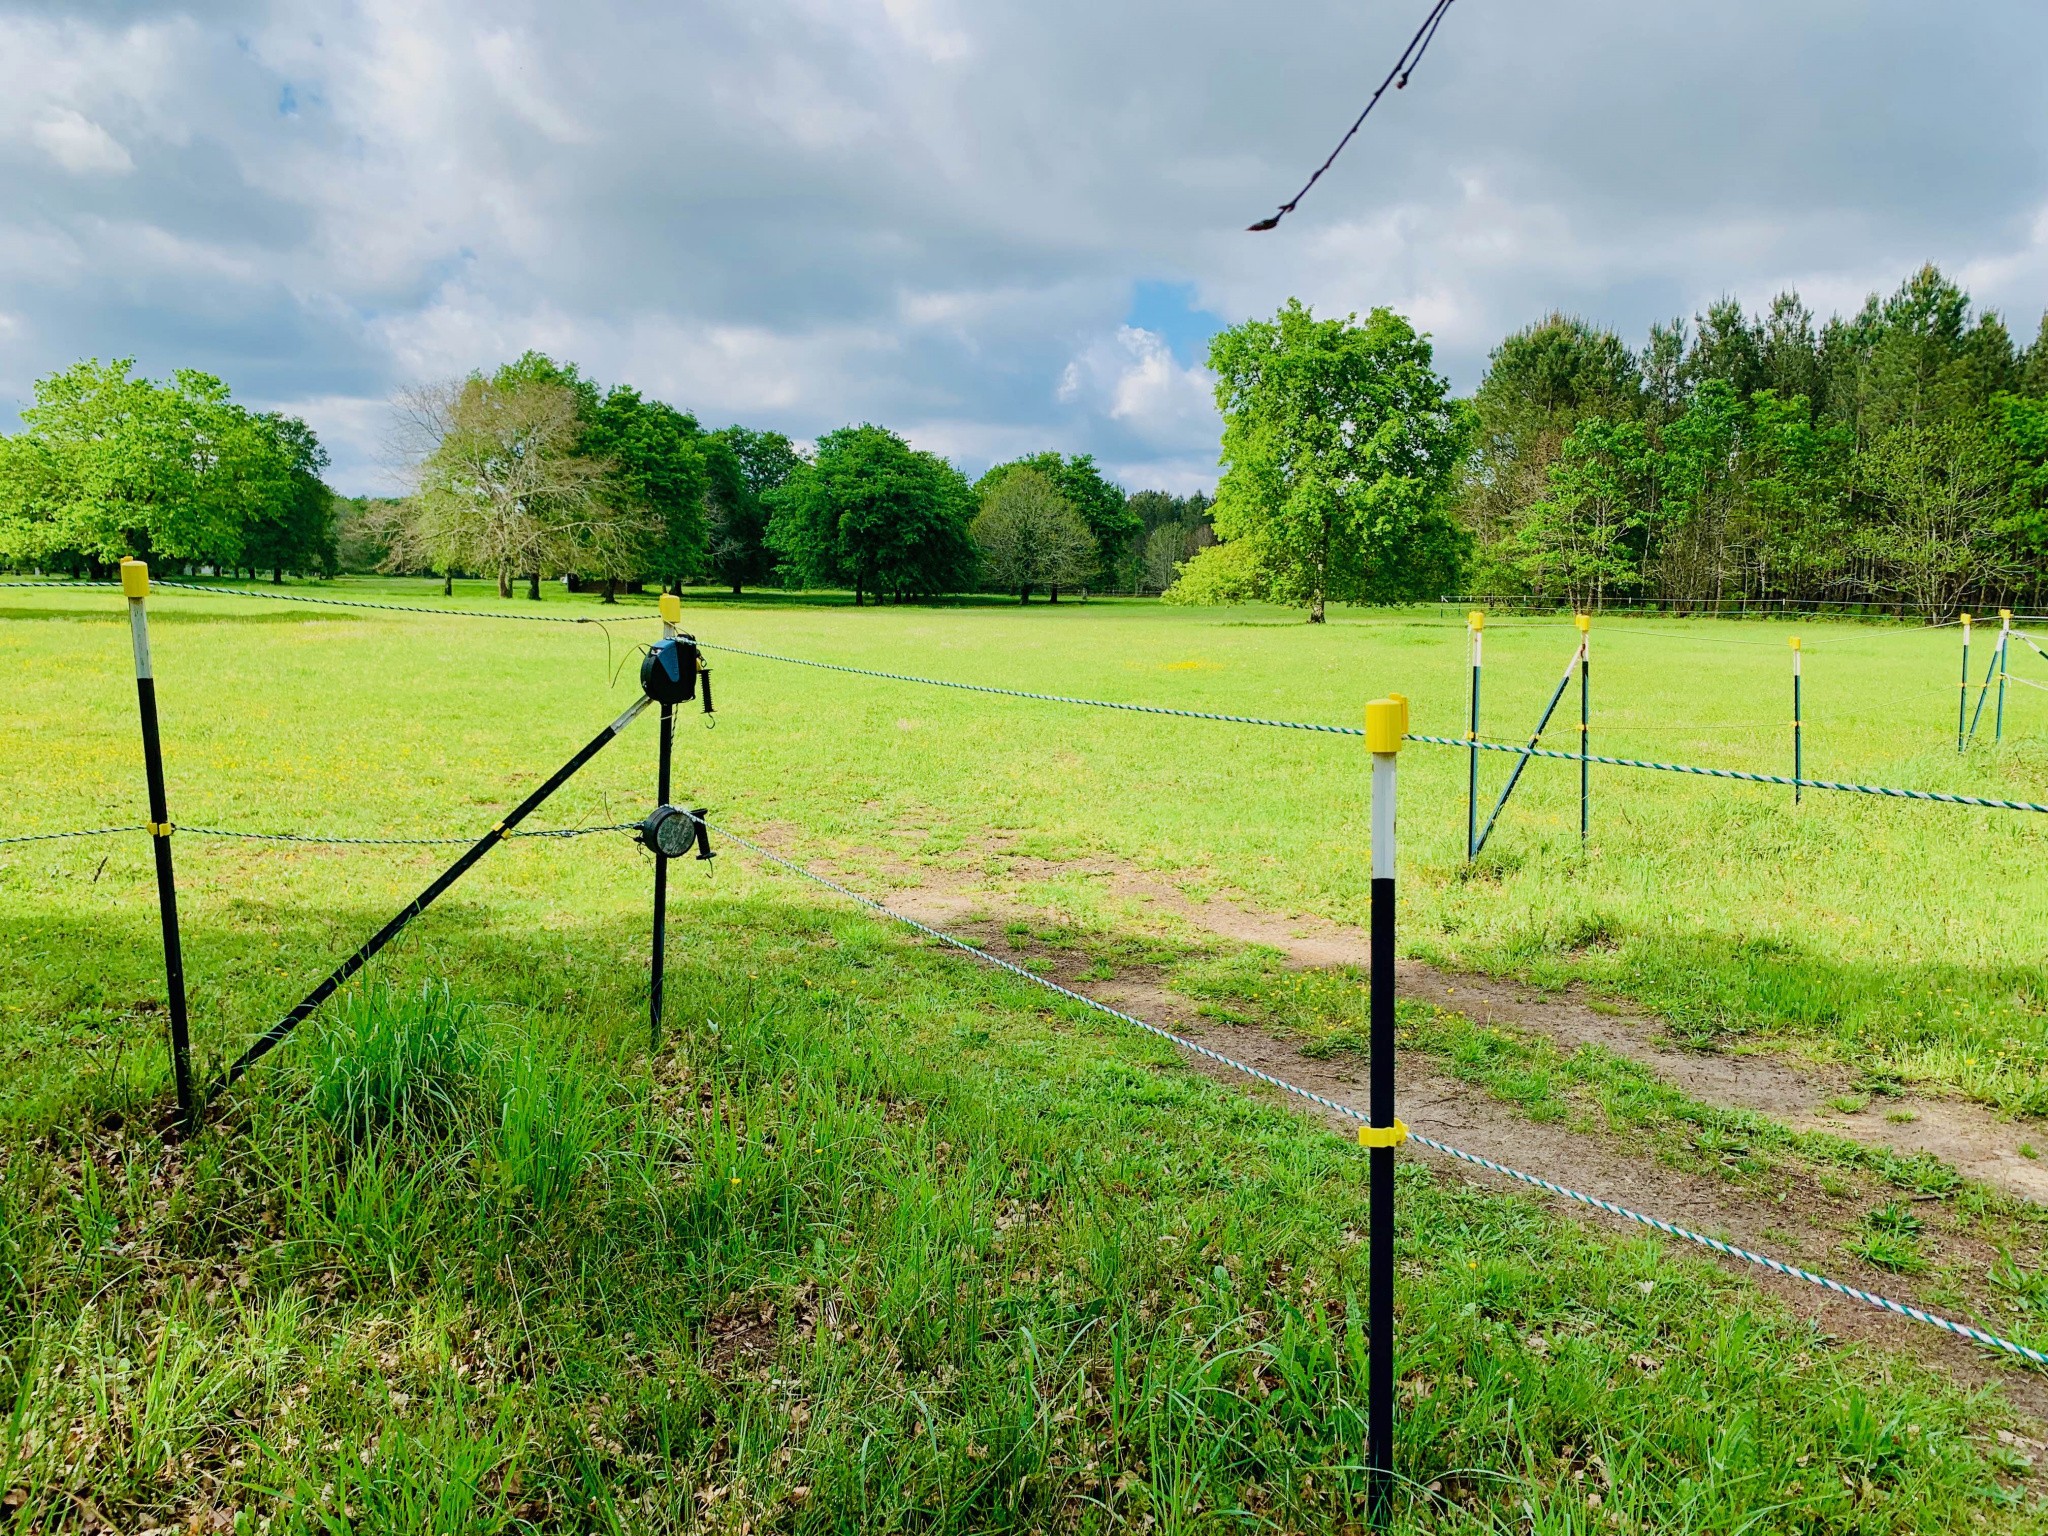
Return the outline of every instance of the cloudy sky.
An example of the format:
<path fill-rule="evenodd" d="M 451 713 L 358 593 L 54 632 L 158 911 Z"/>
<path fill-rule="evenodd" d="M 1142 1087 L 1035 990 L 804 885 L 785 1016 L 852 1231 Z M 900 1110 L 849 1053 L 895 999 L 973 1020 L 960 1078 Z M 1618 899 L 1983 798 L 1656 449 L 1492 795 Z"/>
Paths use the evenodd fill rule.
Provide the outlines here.
<path fill-rule="evenodd" d="M 392 391 L 540 348 L 697 412 L 807 436 L 850 421 L 877 420 L 974 470 L 1041 446 L 1091 451 L 1130 487 L 1211 483 L 1217 428 L 1200 359 L 1213 329 L 1298 295 L 1322 313 L 1395 306 L 1432 334 L 1452 380 L 1470 389 L 1500 334 L 1558 306 L 1639 334 L 1729 291 L 1755 304 L 1793 283 L 1824 313 L 1935 259 L 2029 338 L 2048 299 L 2048 7 L 2035 0 L 1551 0 L 1459 0 L 1412 86 L 1388 98 L 1335 170 L 1276 233 L 1247 234 L 1321 159 L 1428 6 L 1421 0 L 697 0 L 578 4 L 253 0 L 200 6 L 0 4 L 0 430 L 40 376 L 82 356 L 133 356 L 151 374 L 189 365 L 222 374 L 243 400 L 303 413 L 329 443 L 342 490 L 379 489 Z"/>

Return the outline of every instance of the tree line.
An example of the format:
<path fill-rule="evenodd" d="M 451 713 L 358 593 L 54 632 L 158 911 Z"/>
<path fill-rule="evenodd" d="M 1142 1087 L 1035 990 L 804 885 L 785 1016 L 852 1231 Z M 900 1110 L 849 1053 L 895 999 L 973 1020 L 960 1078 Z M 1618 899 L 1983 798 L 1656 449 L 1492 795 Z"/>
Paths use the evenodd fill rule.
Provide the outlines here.
<path fill-rule="evenodd" d="M 1590 607 L 1623 600 L 1886 603 L 1945 617 L 1962 605 L 2040 604 L 2048 571 L 2048 315 L 2027 347 L 1931 265 L 1852 315 L 1821 321 L 1790 291 L 1756 315 L 1724 300 L 1691 322 L 1654 326 L 1640 350 L 1585 320 L 1554 314 L 1503 340 L 1472 399 L 1454 397 L 1425 337 L 1392 310 L 1320 320 L 1297 300 L 1212 338 L 1223 472 L 1214 496 L 1123 491 L 1088 456 L 1046 451 L 994 466 L 977 480 L 878 424 L 848 425 L 807 444 L 742 425 L 707 431 L 690 413 L 539 354 L 403 395 L 395 445 L 412 483 L 404 497 L 339 503 L 319 480 L 327 456 L 303 421 L 236 405 L 219 379 L 189 371 L 157 384 L 126 363 L 83 363 L 39 382 L 18 434 L 0 438 L 0 563 L 83 572 L 132 553 L 253 574 L 364 568 L 494 578 L 502 596 L 557 576 L 615 593 L 647 584 L 846 588 L 860 605 L 983 590 L 1058 601 L 1064 593 L 1161 591 L 1174 602 L 1283 601 L 1322 621 L 1329 603 L 1417 600 L 1476 590 Z"/>
<path fill-rule="evenodd" d="M 1474 400 L 1476 435 L 1458 506 L 1473 545 L 1464 579 L 1474 591 L 1522 594 L 1584 606 L 1645 596 L 1685 605 L 1778 601 L 1906 604 L 1943 618 L 1964 605 L 2039 604 L 2048 567 L 2048 315 L 2029 346 L 2019 347 L 1998 314 L 1979 310 L 1959 286 L 1928 265 L 1854 314 L 1819 322 L 1795 291 L 1781 294 L 1760 314 L 1727 299 L 1687 324 L 1656 325 L 1639 351 L 1585 320 L 1555 314 L 1508 337 L 1495 351 Z"/>
<path fill-rule="evenodd" d="M 2027 347 L 1931 265 L 1847 318 L 1817 319 L 1795 292 L 1782 293 L 1759 315 L 1728 299 L 1687 323 L 1654 326 L 1640 350 L 1587 321 L 1555 313 L 1503 340 L 1471 401 L 1453 399 L 1424 338 L 1391 311 L 1320 321 L 1298 303 L 1218 334 L 1209 352 L 1224 429 L 1213 547 L 1183 562 L 1168 600 L 1211 603 L 1261 598 L 1298 604 L 1317 622 L 1329 600 L 1389 601 L 1477 591 L 1585 607 L 1649 597 L 1680 606 L 1781 602 L 1895 605 L 1943 618 L 1965 605 L 2040 604 L 2048 571 L 2048 315 Z"/>
<path fill-rule="evenodd" d="M 84 574 L 104 571 L 125 554 L 248 575 L 377 570 L 439 577 L 447 592 L 458 574 L 491 578 L 504 598 L 558 577 L 616 598 L 620 590 L 716 583 L 736 593 L 764 585 L 850 589 L 856 605 L 985 590 L 1017 596 L 1160 589 L 1195 550 L 1212 540 L 1207 497 L 1124 492 L 1087 456 L 1046 451 L 997 465 L 972 483 L 951 463 L 872 423 L 844 427 L 803 446 L 781 433 L 735 425 L 707 431 L 692 414 L 621 384 L 603 388 L 575 366 L 532 351 L 496 369 L 405 391 L 394 404 L 393 457 L 409 484 L 404 496 L 339 498 L 319 480 L 328 458 L 303 421 L 236 406 L 218 379 L 181 371 L 165 384 L 137 377 L 131 361 L 84 363 L 39 382 L 19 434 L 0 438 L 0 565 Z"/>

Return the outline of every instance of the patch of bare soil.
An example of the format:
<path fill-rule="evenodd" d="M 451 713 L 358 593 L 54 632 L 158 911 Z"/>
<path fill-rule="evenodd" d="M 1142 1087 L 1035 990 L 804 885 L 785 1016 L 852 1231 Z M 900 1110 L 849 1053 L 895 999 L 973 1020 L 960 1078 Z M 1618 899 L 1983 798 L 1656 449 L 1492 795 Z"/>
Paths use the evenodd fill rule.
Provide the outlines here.
<path fill-rule="evenodd" d="M 2024 1127 L 1977 1104 L 1910 1094 L 1872 1101 L 1864 1111 L 1844 1115 L 1829 1102 L 1851 1094 L 1852 1074 L 1766 1052 L 1701 1052 L 1678 1045 L 1655 1019 L 1624 1010 L 1592 1007 L 1580 987 L 1552 994 L 1498 978 L 1450 972 L 1410 959 L 1397 968 L 1401 994 L 1441 1005 L 1483 1023 L 1501 1023 L 1548 1036 L 1566 1050 L 1593 1044 L 1641 1064 L 1700 1102 L 1763 1112 L 1796 1129 L 1823 1130 L 1856 1142 L 1905 1154 L 1929 1152 L 1971 1180 L 2025 1200 L 2048 1204 L 2048 1163 L 2028 1158 L 2018 1150 L 2029 1134 Z M 1117 895 L 1148 902 L 1208 934 L 1278 950 L 1293 968 L 1370 967 L 1365 933 L 1315 917 L 1278 917 L 1223 898 L 1197 900 L 1156 878 L 1094 862 L 1082 865 Z M 1013 874 L 1026 883 L 1076 869 L 1076 865 L 1014 858 Z"/>
<path fill-rule="evenodd" d="M 1842 1252 L 1841 1243 L 1884 1196 L 1829 1192 L 1804 1173 L 1770 1193 L 1669 1167 L 1632 1153 L 1624 1142 L 1524 1119 L 1476 1088 L 1432 1070 L 1427 1061 L 1411 1055 L 1397 1062 L 1397 1092 L 1404 1118 L 1449 1145 L 1886 1296 L 1942 1314 L 1944 1306 L 1924 1293 L 1942 1282 L 1882 1272 Z M 923 891 L 892 896 L 890 905 L 1003 955 L 1038 960 L 1042 972 L 1071 988 L 1338 1103 L 1365 1108 L 1367 1062 L 1354 1054 L 1322 1060 L 1257 1025 L 1217 1025 L 1164 985 L 1152 968 L 1135 968 L 1105 982 L 1081 979 L 1091 961 L 1080 953 L 1004 936 L 987 907 L 960 894 Z M 2006 1362 L 1894 1315 L 1690 1244 L 1676 1243 L 1684 1252 L 1713 1259 L 1776 1296 L 1828 1335 L 1880 1343 L 1973 1388 L 1996 1380 L 2009 1400 L 2048 1434 L 2048 1375 Z M 1358 1122 L 1258 1083 L 1220 1064 L 1189 1053 L 1191 1066 L 1233 1087 L 1269 1096 L 1284 1107 L 1317 1116 L 1349 1138 Z M 1944 1256 L 1983 1274 L 1997 1256 L 1987 1246 L 1943 1222 L 1931 1204 L 1926 1217 Z M 1532 1195 L 1528 1186 L 1419 1146 L 1409 1152 L 1452 1176 Z M 1671 1242 L 1652 1230 L 1577 1202 L 1559 1201 L 1559 1210 L 1620 1235 Z"/>
<path fill-rule="evenodd" d="M 1842 1251 L 1843 1240 L 1888 1193 L 1824 1188 L 1806 1172 L 1768 1191 L 1657 1164 L 1617 1140 L 1533 1121 L 1411 1055 L 1397 1066 L 1404 1119 L 1465 1150 L 1908 1303 L 1942 1282 L 1877 1271 Z M 891 908 L 1004 954 L 1032 958 L 1061 983 L 1338 1102 L 1363 1107 L 1365 1062 L 1353 1054 L 1321 1059 L 1260 1027 L 1215 1024 L 1166 986 L 1158 967 L 1125 967 L 1113 980 L 1084 980 L 1098 963 L 1079 952 L 1006 936 L 1004 918 L 1029 915 L 1003 892 L 933 879 L 935 871 L 892 862 L 890 873 L 907 884 L 881 898 Z M 1820 1103 L 1834 1088 L 1826 1075 L 1766 1056 L 1712 1056 L 1677 1049 L 1646 1020 L 1596 1011 L 1575 995 L 1542 995 L 1509 983 L 1403 963 L 1403 990 L 1479 1018 L 1542 1031 L 1567 1047 L 1594 1042 L 1652 1067 L 1696 1097 L 1843 1131 L 1855 1121 L 1821 1114 Z M 1944 1337 L 1923 1326 L 1741 1262 L 1715 1257 L 1833 1335 L 1881 1343 L 1972 1387 L 1997 1380 L 2014 1406 L 2048 1426 L 2048 1377 Z M 1278 918 L 1223 900 L 1199 901 L 1149 877 L 1093 863 L 1077 867 L 1110 882 L 1113 893 L 1148 901 L 1211 935 L 1275 948 L 1294 966 L 1367 966 L 1365 935 L 1319 920 Z M 2003 1164 L 1988 1149 L 1996 1122 L 1975 1123 L 1960 1105 L 1921 1105 L 1954 1113 L 1943 1134 L 1916 1142 L 1903 1134 L 1926 1126 L 1882 1125 L 1899 1151 L 1932 1150 L 1976 1177 Z M 1942 1257 L 1981 1276 L 1997 1255 L 1929 1205 L 1926 1216 Z M 1349 1135 L 1356 1122 L 1248 1081 L 1222 1065 L 1189 1055 L 1196 1069 L 1325 1119 Z M 1526 1186 L 1416 1146 L 1413 1154 L 1459 1177 L 1530 1193 Z M 1649 1230 L 1574 1201 L 1557 1206 L 1590 1223 L 1639 1239 Z M 1025 885 L 1077 864 L 1010 860 Z M 2032 1198 L 2039 1186 L 2000 1186 Z"/>

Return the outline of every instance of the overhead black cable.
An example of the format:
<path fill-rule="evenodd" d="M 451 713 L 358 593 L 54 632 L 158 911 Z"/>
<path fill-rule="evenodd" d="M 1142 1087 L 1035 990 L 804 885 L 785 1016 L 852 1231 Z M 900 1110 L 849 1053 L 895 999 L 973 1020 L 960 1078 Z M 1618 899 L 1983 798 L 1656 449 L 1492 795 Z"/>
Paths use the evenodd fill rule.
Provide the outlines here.
<path fill-rule="evenodd" d="M 1275 228 L 1286 215 L 1294 211 L 1301 200 L 1343 152 L 1388 88 L 1403 89 L 1422 57 L 1453 0 L 1437 0 L 1421 26 L 1339 142 L 1293 197 L 1281 205 L 1274 215 L 1248 226 L 1248 232 L 1262 232 Z"/>

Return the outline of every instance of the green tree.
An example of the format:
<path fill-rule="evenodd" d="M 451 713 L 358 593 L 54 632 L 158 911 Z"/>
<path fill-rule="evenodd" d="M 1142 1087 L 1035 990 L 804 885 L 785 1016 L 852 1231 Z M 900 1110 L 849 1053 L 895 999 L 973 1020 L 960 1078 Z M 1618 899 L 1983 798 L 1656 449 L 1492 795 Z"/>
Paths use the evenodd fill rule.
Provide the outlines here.
<path fill-rule="evenodd" d="M 1756 555 L 1748 589 L 1760 596 L 1818 594 L 1838 590 L 1849 569 L 1848 505 L 1853 463 L 1853 433 L 1845 426 L 1819 421 L 1806 395 L 1780 396 L 1775 389 L 1763 389 L 1749 401 L 1740 468 L 1744 495 L 1756 529 L 1753 541 Z"/>
<path fill-rule="evenodd" d="M 1448 528 L 1447 503 L 1471 437 L 1469 412 L 1451 399 L 1446 381 L 1434 371 L 1430 343 L 1391 310 L 1375 309 L 1362 326 L 1348 319 L 1317 321 L 1306 307 L 1291 299 L 1272 321 L 1249 320 L 1214 337 L 1209 356 L 1224 426 L 1215 526 L 1221 540 L 1251 544 L 1277 598 L 1306 606 L 1311 623 L 1323 622 L 1330 597 L 1365 602 L 1386 589 L 1416 533 Z"/>
<path fill-rule="evenodd" d="M 1075 508 L 1044 474 L 1029 468 L 1002 477 L 981 499 L 981 507 L 969 530 L 980 559 L 984 583 L 997 590 L 1017 592 L 1020 602 L 1028 602 L 1032 588 L 1045 588 L 1056 602 L 1058 587 L 1082 584 L 1098 566 L 1097 544 Z"/>
<path fill-rule="evenodd" d="M 1162 602 L 1179 605 L 1221 605 L 1266 600 L 1271 594 L 1270 577 L 1251 541 L 1239 540 L 1207 546 L 1178 567 L 1174 582 L 1162 594 Z"/>
<path fill-rule="evenodd" d="M 1929 422 L 1904 421 L 1888 430 L 1863 454 L 1859 469 L 1869 491 L 1873 515 L 1859 531 L 1861 545 L 1875 559 L 1891 588 L 1938 618 L 1949 618 L 1971 591 L 1990 590 L 2018 574 L 2009 552 L 1997 536 L 1997 524 L 2008 503 L 2012 481 L 2011 463 L 1996 438 L 1972 420 L 1939 419 Z"/>
<path fill-rule="evenodd" d="M 1550 467 L 1578 422 L 1592 416 L 1626 420 L 1638 413 L 1644 394 L 1643 368 L 1615 334 L 1573 316 L 1555 313 L 1507 337 L 1494 351 L 1474 400 L 1477 420 L 1476 451 L 1471 459 L 1463 497 L 1464 518 L 1483 548 L 1506 547 L 1532 505 L 1547 494 Z M 1504 568 L 1485 572 L 1487 579 L 1514 581 L 1520 564 L 1511 557 Z M 1673 390 L 1682 350 L 1668 362 Z"/>
<path fill-rule="evenodd" d="M 33 404 L 22 412 L 23 430 L 0 447 L 0 558 L 78 568 L 106 566 L 127 555 L 241 568 L 254 559 L 277 570 L 324 567 L 325 506 L 317 472 L 326 460 L 310 428 L 290 418 L 257 416 L 232 402 L 226 385 L 211 375 L 184 369 L 162 384 L 134 375 L 132 359 L 106 364 L 87 360 L 36 382 Z"/>
<path fill-rule="evenodd" d="M 604 583 L 604 601 L 614 601 L 618 582 L 650 576 L 674 590 L 703 566 L 708 542 L 707 509 L 715 482 L 710 458 L 719 451 L 691 416 L 665 403 L 644 399 L 635 388 L 615 385 L 589 407 L 578 451 L 609 466 L 603 493 L 625 515 L 591 523 L 581 557 Z M 622 540 L 618 534 L 629 527 L 642 537 Z"/>
<path fill-rule="evenodd" d="M 1208 523 L 1192 524 L 1168 522 L 1152 527 L 1144 546 L 1136 586 L 1155 588 L 1163 592 L 1178 580 L 1183 566 L 1195 558 L 1200 551 L 1214 544 L 1213 531 Z"/>
<path fill-rule="evenodd" d="M 242 495 L 241 563 L 253 571 L 270 570 L 273 583 L 281 583 L 285 572 L 314 572 L 330 577 L 338 571 L 336 498 L 320 476 L 330 460 L 310 427 L 300 419 L 273 413 L 249 418 L 235 424 L 247 441 L 241 459 L 246 468 L 240 488 Z"/>
<path fill-rule="evenodd" d="M 974 514 L 974 498 L 963 476 L 946 460 L 911 448 L 901 437 L 881 427 L 863 423 L 827 433 L 819 439 L 813 461 L 799 466 L 768 498 L 770 513 L 767 541 L 790 580 L 802 586 L 850 586 L 858 607 L 871 594 L 901 599 L 962 590 L 971 582 L 973 552 L 967 530 Z"/>
<path fill-rule="evenodd" d="M 728 450 L 737 479 L 723 475 L 709 505 L 710 520 L 707 571 L 738 596 L 746 585 L 767 581 L 774 571 L 774 554 L 766 542 L 768 518 L 767 498 L 784 484 L 804 461 L 786 435 L 732 425 L 713 435 Z"/>
<path fill-rule="evenodd" d="M 2048 397 L 2048 313 L 2044 313 L 2035 338 L 2019 361 L 2019 392 L 2035 399 Z"/>
<path fill-rule="evenodd" d="M 1579 423 L 1550 467 L 1548 494 L 1533 504 L 1514 536 L 1521 566 L 1531 588 L 1539 595 L 1563 595 L 1577 611 L 1596 610 L 1611 592 L 1628 588 L 1640 572 L 1635 537 L 1642 525 L 1646 488 L 1652 474 L 1653 451 L 1642 424 L 1594 416 Z"/>
<path fill-rule="evenodd" d="M 1090 454 L 1065 456 L 1049 450 L 994 466 L 974 486 L 976 498 L 984 498 L 1009 475 L 1027 470 L 1042 474 L 1078 512 L 1098 548 L 1098 563 L 1078 581 L 1066 585 L 1116 586 L 1118 573 L 1144 528 L 1140 515 L 1132 510 L 1126 492 L 1103 476 Z"/>

